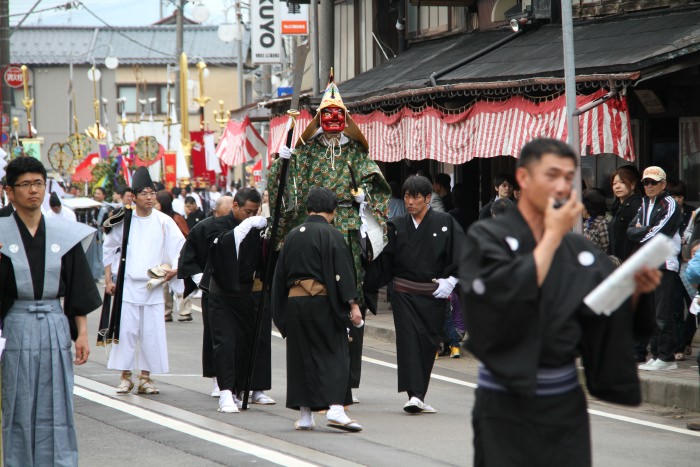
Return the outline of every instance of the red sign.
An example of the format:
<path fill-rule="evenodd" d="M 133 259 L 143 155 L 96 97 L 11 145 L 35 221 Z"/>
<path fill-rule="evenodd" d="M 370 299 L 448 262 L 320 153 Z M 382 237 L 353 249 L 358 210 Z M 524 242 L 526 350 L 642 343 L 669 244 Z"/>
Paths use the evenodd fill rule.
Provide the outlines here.
<path fill-rule="evenodd" d="M 262 181 L 262 162 L 263 162 L 262 158 L 253 166 L 252 170 L 254 181 L 257 183 Z"/>
<path fill-rule="evenodd" d="M 281 25 L 282 35 L 308 35 L 308 22 L 304 20 L 282 20 Z"/>
<path fill-rule="evenodd" d="M 23 86 L 23 78 L 22 71 L 20 67 L 15 65 L 10 65 L 12 66 L 8 66 L 4 74 L 4 79 L 7 85 L 12 88 L 19 88 Z"/>

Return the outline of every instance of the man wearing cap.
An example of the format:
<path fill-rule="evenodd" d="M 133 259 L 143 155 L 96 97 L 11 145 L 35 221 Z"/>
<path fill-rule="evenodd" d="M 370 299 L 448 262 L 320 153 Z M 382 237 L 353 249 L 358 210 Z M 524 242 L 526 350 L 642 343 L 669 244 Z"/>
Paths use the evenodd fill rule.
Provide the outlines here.
<path fill-rule="evenodd" d="M 656 329 L 649 343 L 652 356 L 646 363 L 639 365 L 639 369 L 648 371 L 677 369 L 674 354 L 676 343 L 673 318 L 675 302 L 673 294 L 677 284 L 679 267 L 678 256 L 681 244 L 679 229 L 682 219 L 682 213 L 675 201 L 666 190 L 666 172 L 658 166 L 651 166 L 644 170 L 642 178 L 645 194 L 641 207 L 628 228 L 628 237 L 631 241 L 643 244 L 651 240 L 655 235 L 662 234 L 672 238 L 677 249 L 660 268 L 662 275 L 661 283 L 654 293 L 654 304 L 656 312 Z M 638 361 L 645 362 L 647 353 L 647 341 L 636 343 L 635 352 Z"/>
<path fill-rule="evenodd" d="M 129 394 L 135 386 L 131 379 L 133 369 L 137 364 L 141 372 L 139 379 L 138 393 L 147 395 L 160 393 L 150 378 L 150 373 L 165 373 L 169 371 L 164 316 L 164 298 L 161 284 L 168 280 L 172 290 L 182 294 L 184 287 L 181 280 L 175 280 L 179 256 L 185 240 L 179 228 L 172 218 L 154 209 L 156 191 L 147 169 L 141 166 L 133 174 L 134 210 L 131 218 L 127 242 L 124 242 L 124 221 L 115 225 L 105 237 L 103 263 L 105 267 L 105 293 L 114 296 L 117 285 L 112 281 L 112 265 L 120 263 L 121 250 L 128 246 L 120 267 L 125 267 L 119 333 L 114 340 L 108 363 L 108 369 L 121 370 L 121 382 L 116 388 L 117 395 Z M 154 279 L 149 273 L 157 269 L 162 279 Z M 137 346 L 139 350 L 138 365 L 135 361 Z"/>

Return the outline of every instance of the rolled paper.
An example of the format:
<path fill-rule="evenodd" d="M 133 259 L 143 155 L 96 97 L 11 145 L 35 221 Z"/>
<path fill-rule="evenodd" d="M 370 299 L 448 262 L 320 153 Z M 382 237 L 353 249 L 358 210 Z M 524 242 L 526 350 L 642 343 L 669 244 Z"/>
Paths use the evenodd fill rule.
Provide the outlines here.
<path fill-rule="evenodd" d="M 655 269 L 664 264 L 666 258 L 672 256 L 676 249 L 673 240 L 664 234 L 658 234 L 642 246 L 638 251 L 622 264 L 607 278 L 584 298 L 584 303 L 596 314 L 608 316 L 622 305 L 634 292 L 636 286 L 634 279 L 634 274 L 644 266 Z"/>

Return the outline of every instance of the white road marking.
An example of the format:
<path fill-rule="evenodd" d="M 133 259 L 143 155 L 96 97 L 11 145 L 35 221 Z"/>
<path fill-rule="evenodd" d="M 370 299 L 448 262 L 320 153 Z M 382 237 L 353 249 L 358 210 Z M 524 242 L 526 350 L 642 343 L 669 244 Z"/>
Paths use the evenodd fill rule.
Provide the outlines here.
<path fill-rule="evenodd" d="M 260 458 L 279 465 L 310 466 L 315 465 L 299 459 L 214 432 L 144 409 L 116 400 L 81 387 L 75 385 L 74 394 L 83 398 L 128 414 L 133 416 L 206 441 Z"/>
<path fill-rule="evenodd" d="M 677 433 L 696 437 L 700 437 L 700 432 L 692 431 L 687 429 L 670 426 L 625 416 L 615 414 L 592 409 L 588 409 L 588 413 L 592 415 L 608 418 L 624 422 L 658 429 Z M 432 373 L 430 378 L 474 389 L 478 388 L 476 384 Z M 363 356 L 362 360 L 366 362 L 397 370 L 397 365 L 395 364 L 372 358 Z M 282 338 L 278 332 L 273 331 L 272 335 Z"/>

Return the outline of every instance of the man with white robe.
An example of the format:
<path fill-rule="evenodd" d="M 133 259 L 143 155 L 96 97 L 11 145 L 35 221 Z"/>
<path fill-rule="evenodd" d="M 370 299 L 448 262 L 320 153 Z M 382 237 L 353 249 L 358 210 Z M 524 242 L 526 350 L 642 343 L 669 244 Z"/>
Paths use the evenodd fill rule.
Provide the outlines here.
<path fill-rule="evenodd" d="M 61 219 L 69 221 L 78 222 L 75 213 L 69 208 L 63 206 L 57 194 L 53 192 L 50 197 L 49 203 L 51 210 L 45 214 L 46 218 L 54 218 Z"/>
<path fill-rule="evenodd" d="M 141 371 L 138 394 L 159 394 L 150 377 L 150 373 L 165 373 L 169 371 L 164 315 L 164 302 L 161 282 L 154 284 L 148 272 L 158 265 L 164 273 L 164 281 L 169 281 L 171 289 L 179 293 L 183 292 L 182 280 L 176 280 L 178 258 L 185 240 L 180 230 L 172 219 L 154 208 L 156 190 L 146 168 L 139 168 L 133 175 L 133 185 L 135 209 L 131 218 L 127 254 L 121 267 L 125 267 L 119 336 L 113 344 L 107 368 L 122 371 L 120 383 L 117 387 L 117 394 L 129 394 L 135 385 L 130 378 L 135 367 L 136 348 L 140 347 L 138 366 Z M 105 269 L 105 291 L 112 296 L 117 286 L 112 279 L 112 267 L 123 244 L 124 222 L 114 226 L 105 238 L 103 262 Z"/>

